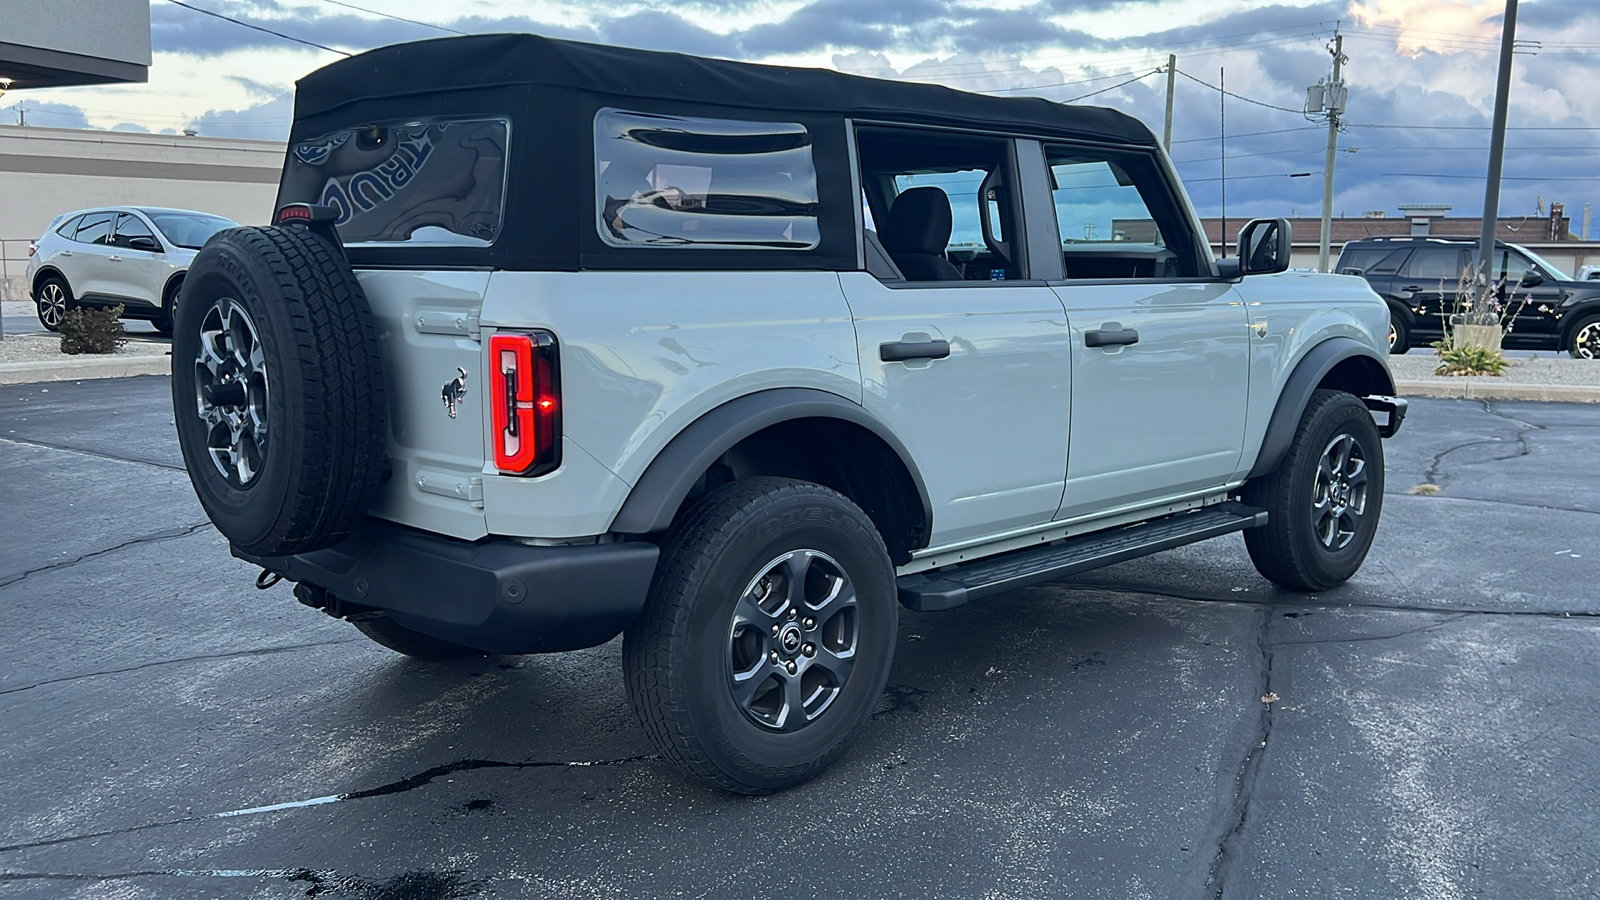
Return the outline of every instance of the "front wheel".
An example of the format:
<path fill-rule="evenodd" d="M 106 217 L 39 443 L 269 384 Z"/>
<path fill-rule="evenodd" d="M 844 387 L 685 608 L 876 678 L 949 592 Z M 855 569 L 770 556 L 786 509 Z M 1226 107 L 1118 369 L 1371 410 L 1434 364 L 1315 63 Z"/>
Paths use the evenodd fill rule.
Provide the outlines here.
<path fill-rule="evenodd" d="M 1378 525 L 1384 488 L 1384 465 L 1381 439 L 1369 411 L 1359 398 L 1341 391 L 1317 390 L 1311 398 L 1284 459 L 1275 471 L 1245 484 L 1241 497 L 1246 503 L 1268 509 L 1268 524 L 1243 533 L 1252 562 L 1264 577 L 1292 591 L 1323 591 L 1344 582 L 1360 568 L 1369 550 Z"/>
<path fill-rule="evenodd" d="M 1600 359 L 1600 315 L 1592 315 L 1576 323 L 1569 340 L 1568 350 L 1571 357 L 1577 359 Z"/>
<path fill-rule="evenodd" d="M 1389 354 L 1404 354 L 1410 349 L 1410 337 L 1404 321 L 1400 319 L 1391 311 L 1390 315 L 1389 336 Z"/>
<path fill-rule="evenodd" d="M 892 564 L 872 521 L 851 500 L 822 486 L 783 478 L 752 478 L 725 485 L 699 503 L 669 534 L 645 610 L 625 634 L 624 660 L 629 698 L 645 731 L 664 755 L 718 788 L 744 794 L 768 793 L 806 781 L 831 764 L 868 720 L 886 684 L 896 639 L 898 610 Z"/>

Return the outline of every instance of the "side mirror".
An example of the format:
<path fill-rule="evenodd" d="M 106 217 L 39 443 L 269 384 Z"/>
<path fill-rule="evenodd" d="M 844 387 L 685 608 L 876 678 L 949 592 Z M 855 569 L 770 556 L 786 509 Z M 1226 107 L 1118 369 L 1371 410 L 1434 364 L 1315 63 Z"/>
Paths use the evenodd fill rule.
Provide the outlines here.
<path fill-rule="evenodd" d="M 1518 285 L 1520 287 L 1534 287 L 1544 283 L 1545 279 L 1543 275 L 1531 270 L 1523 275 Z"/>
<path fill-rule="evenodd" d="M 1240 275 L 1263 274 L 1283 272 L 1289 268 L 1291 251 L 1291 224 L 1286 218 L 1253 219 L 1240 230 L 1237 244 Z"/>
<path fill-rule="evenodd" d="M 129 237 L 129 248 L 149 252 L 162 252 L 162 247 L 153 237 L 141 236 Z"/>

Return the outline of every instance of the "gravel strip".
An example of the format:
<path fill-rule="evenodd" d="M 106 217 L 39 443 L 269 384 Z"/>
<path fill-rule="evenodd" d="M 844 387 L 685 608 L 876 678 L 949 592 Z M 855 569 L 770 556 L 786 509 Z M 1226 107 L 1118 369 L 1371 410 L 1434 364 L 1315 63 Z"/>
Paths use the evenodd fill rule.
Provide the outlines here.
<path fill-rule="evenodd" d="M 114 354 L 97 355 L 93 354 L 67 355 L 60 351 L 60 336 L 49 334 L 11 335 L 0 341 L 0 363 L 84 360 L 131 357 L 166 356 L 170 350 L 169 343 L 137 339 L 132 339 Z"/>
<path fill-rule="evenodd" d="M 1508 369 L 1500 376 L 1477 376 L 1466 378 L 1459 376 L 1436 376 L 1432 373 L 1439 360 L 1432 352 L 1414 351 L 1409 353 L 1389 356 L 1388 361 L 1395 380 L 1446 383 L 1469 382 L 1590 387 L 1600 387 L 1600 360 L 1580 360 L 1564 356 L 1553 358 L 1512 358 Z"/>

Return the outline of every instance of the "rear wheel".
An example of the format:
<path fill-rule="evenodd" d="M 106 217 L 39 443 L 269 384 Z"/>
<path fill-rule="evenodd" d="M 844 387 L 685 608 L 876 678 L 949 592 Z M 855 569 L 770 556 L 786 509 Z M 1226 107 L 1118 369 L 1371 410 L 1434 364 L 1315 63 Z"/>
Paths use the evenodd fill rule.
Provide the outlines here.
<path fill-rule="evenodd" d="M 179 287 L 179 283 L 175 283 L 166 289 L 163 301 L 162 310 L 151 322 L 157 332 L 165 336 L 170 336 L 173 332 Z"/>
<path fill-rule="evenodd" d="M 40 322 L 49 332 L 58 332 L 67 311 L 75 306 L 70 288 L 64 280 L 58 277 L 52 276 L 41 281 L 36 298 L 37 314 Z"/>
<path fill-rule="evenodd" d="M 1268 509 L 1268 524 L 1243 532 L 1252 562 L 1264 577 L 1294 591 L 1323 591 L 1346 581 L 1361 567 L 1375 535 L 1382 506 L 1384 467 L 1381 439 L 1369 411 L 1359 398 L 1341 391 L 1317 390 L 1306 408 L 1288 452 L 1276 471 L 1247 483 L 1241 495 L 1244 502 Z"/>
<path fill-rule="evenodd" d="M 488 655 L 483 651 L 429 636 L 400 625 L 387 616 L 376 616 L 366 619 L 352 619 L 352 623 L 357 630 L 375 642 L 391 650 L 416 659 L 428 661 L 439 661 Z"/>
<path fill-rule="evenodd" d="M 624 659 L 630 700 L 646 732 L 663 754 L 716 787 L 737 793 L 764 794 L 803 782 L 833 763 L 870 717 L 888 677 L 896 638 L 898 609 L 891 563 L 873 522 L 848 498 L 819 485 L 780 478 L 755 478 L 727 484 L 703 500 L 670 533 L 645 610 L 625 634 Z"/>

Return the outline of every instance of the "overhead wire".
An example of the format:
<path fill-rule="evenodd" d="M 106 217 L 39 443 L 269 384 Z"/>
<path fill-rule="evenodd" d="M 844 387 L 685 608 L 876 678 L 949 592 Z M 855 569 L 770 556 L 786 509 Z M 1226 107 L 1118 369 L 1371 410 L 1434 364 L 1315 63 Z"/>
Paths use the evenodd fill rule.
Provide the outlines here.
<path fill-rule="evenodd" d="M 192 5 L 181 0 L 169 0 L 167 1 L 186 9 L 219 19 L 233 23 L 240 26 L 271 35 L 293 42 L 336 53 L 349 57 L 351 53 L 290 35 L 257 25 L 223 14 Z"/>
<path fill-rule="evenodd" d="M 470 33 L 439 25 L 367 8 L 339 0 L 321 0 L 333 5 L 390 19 L 409 23 L 457 35 L 466 35 Z"/>

